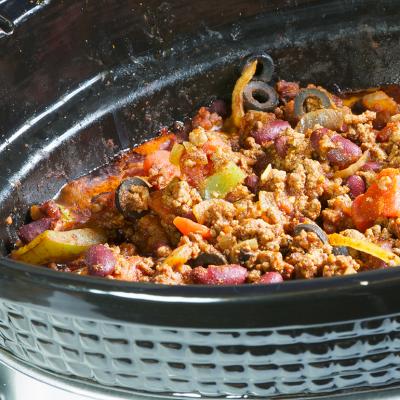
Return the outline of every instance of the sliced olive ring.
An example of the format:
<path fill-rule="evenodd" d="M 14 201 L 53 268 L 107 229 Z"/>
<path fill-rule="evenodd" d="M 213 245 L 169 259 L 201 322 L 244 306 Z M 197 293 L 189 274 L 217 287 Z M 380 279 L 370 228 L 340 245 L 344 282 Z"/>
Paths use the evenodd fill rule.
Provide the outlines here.
<path fill-rule="evenodd" d="M 128 178 L 122 181 L 115 193 L 115 203 L 118 210 L 126 219 L 131 220 L 136 220 L 146 214 L 149 210 L 140 210 L 140 211 L 132 209 L 129 205 L 129 198 L 131 195 L 134 187 L 141 187 L 145 188 L 149 191 L 151 186 L 143 179 L 139 177 L 134 177 L 132 178 Z"/>
<path fill-rule="evenodd" d="M 260 53 L 258 54 L 251 54 L 245 58 L 243 67 L 242 71 L 251 63 L 256 60 L 258 61 L 257 68 L 256 72 L 254 76 L 254 80 L 257 80 L 265 82 L 270 82 L 274 73 L 275 68 L 273 59 L 266 53 Z"/>
<path fill-rule="evenodd" d="M 203 266 L 203 267 L 211 265 L 224 265 L 229 264 L 227 260 L 221 253 L 217 252 L 210 253 L 206 252 L 202 252 L 201 254 L 194 259 L 189 262 L 189 265 L 193 267 Z"/>
<path fill-rule="evenodd" d="M 277 106 L 279 101 L 278 96 L 274 88 L 262 81 L 251 81 L 245 88 L 243 94 L 244 103 L 244 107 L 248 110 L 264 111 L 271 111 Z"/>
<path fill-rule="evenodd" d="M 294 229 L 294 236 L 296 236 L 300 234 L 303 230 L 307 232 L 311 232 L 315 233 L 322 243 L 327 244 L 329 243 L 328 237 L 326 233 L 319 226 L 315 224 L 298 224 Z M 333 247 L 332 251 L 334 255 L 345 255 L 345 256 L 349 255 L 347 247 L 341 246 L 333 246 Z"/>
<path fill-rule="evenodd" d="M 302 89 L 294 99 L 294 113 L 295 117 L 300 118 L 307 112 L 304 109 L 304 104 L 308 98 L 317 98 L 320 102 L 322 108 L 331 108 L 332 104 L 330 99 L 328 95 L 324 92 L 318 89 L 312 88 L 307 89 Z"/>

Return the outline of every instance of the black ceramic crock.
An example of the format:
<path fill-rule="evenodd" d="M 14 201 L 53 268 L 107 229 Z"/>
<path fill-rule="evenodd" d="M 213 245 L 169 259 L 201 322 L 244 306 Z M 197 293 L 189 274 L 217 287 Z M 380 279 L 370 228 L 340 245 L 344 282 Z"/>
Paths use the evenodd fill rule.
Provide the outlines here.
<path fill-rule="evenodd" d="M 0 247 L 5 257 L 29 206 L 53 196 L 68 181 L 107 163 L 116 153 L 155 135 L 158 129 L 192 114 L 199 106 L 208 104 L 215 97 L 229 99 L 243 56 L 264 49 L 276 59 L 276 78 L 321 84 L 334 91 L 364 88 L 400 81 L 400 1 L 227 1 L 215 2 L 107 0 L 29 2 L 10 0 L 0 2 L 0 118 Z M 56 385 L 67 384 L 70 390 L 85 387 L 89 392 L 127 396 L 135 394 L 182 398 L 188 397 L 255 398 L 319 395 L 396 386 L 400 383 L 400 269 L 394 268 L 337 278 L 287 282 L 278 285 L 229 287 L 172 286 L 120 282 L 77 276 L 14 262 L 6 257 L 0 259 L 0 359 L 13 367 Z M 13 225 L 4 223 L 10 214 Z"/>

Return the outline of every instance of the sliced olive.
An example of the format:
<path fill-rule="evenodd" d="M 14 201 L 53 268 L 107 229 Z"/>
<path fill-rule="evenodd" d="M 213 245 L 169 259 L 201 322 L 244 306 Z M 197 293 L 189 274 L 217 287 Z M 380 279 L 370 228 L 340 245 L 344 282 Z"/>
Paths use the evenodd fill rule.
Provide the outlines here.
<path fill-rule="evenodd" d="M 149 189 L 150 187 L 146 181 L 138 177 L 134 177 L 123 180 L 117 189 L 115 195 L 115 199 L 116 207 L 126 219 L 135 220 L 146 214 L 148 210 Z"/>
<path fill-rule="evenodd" d="M 189 262 L 190 266 L 195 267 L 213 265 L 224 265 L 228 263 L 226 258 L 220 253 L 216 251 L 211 253 L 206 252 L 202 252 L 199 256 Z"/>
<path fill-rule="evenodd" d="M 256 60 L 258 61 L 257 66 L 256 72 L 254 76 L 254 80 L 257 80 L 265 82 L 270 82 L 272 78 L 275 68 L 273 59 L 266 53 L 262 52 L 264 53 L 252 54 L 245 58 L 244 63 L 243 70 L 252 62 Z"/>
<path fill-rule="evenodd" d="M 244 264 L 249 261 L 254 254 L 254 253 L 248 250 L 242 249 L 241 248 L 239 252 L 238 261 L 242 264 Z"/>
<path fill-rule="evenodd" d="M 300 234 L 303 230 L 307 232 L 311 232 L 315 233 L 320 240 L 325 244 L 328 243 L 328 239 L 327 235 L 318 225 L 314 224 L 298 224 L 294 229 L 294 236 L 296 236 Z"/>
<path fill-rule="evenodd" d="M 246 110 L 267 111 L 271 111 L 277 106 L 279 101 L 278 96 L 274 88 L 262 81 L 251 81 L 245 88 L 243 94 L 244 102 L 244 106 Z"/>
<path fill-rule="evenodd" d="M 298 224 L 294 229 L 294 236 L 296 236 L 300 234 L 303 230 L 307 232 L 311 232 L 315 233 L 322 243 L 327 244 L 329 243 L 328 237 L 324 230 L 323 230 L 316 224 Z M 339 246 L 333 246 L 332 252 L 336 255 L 349 255 L 347 247 Z"/>
<path fill-rule="evenodd" d="M 331 101 L 326 93 L 318 89 L 312 88 L 308 89 L 304 89 L 300 90 L 299 94 L 295 97 L 294 102 L 294 113 L 295 117 L 300 118 L 306 113 L 304 106 L 305 103 L 308 98 L 316 98 L 320 101 L 321 108 L 331 108 Z"/>

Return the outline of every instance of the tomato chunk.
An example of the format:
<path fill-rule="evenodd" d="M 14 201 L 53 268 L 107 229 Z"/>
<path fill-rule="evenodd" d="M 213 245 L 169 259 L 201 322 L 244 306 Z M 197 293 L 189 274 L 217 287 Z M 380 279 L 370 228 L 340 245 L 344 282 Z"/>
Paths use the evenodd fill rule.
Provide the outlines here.
<path fill-rule="evenodd" d="M 152 171 L 152 175 L 160 175 L 164 176 L 166 182 L 170 181 L 175 177 L 180 175 L 180 168 L 174 165 L 170 161 L 170 151 L 163 150 L 159 150 L 146 156 L 143 164 L 143 168 L 146 175 L 149 175 L 151 169 Z"/>
<path fill-rule="evenodd" d="M 373 225 L 377 219 L 382 217 L 391 218 L 400 217 L 400 169 L 387 168 L 383 170 L 377 175 L 376 180 L 369 188 L 366 193 L 358 196 L 353 203 L 351 213 L 353 221 L 357 229 L 364 231 Z"/>
<path fill-rule="evenodd" d="M 142 155 L 149 155 L 159 150 L 164 150 L 169 147 L 176 141 L 176 136 L 173 134 L 167 134 L 160 136 L 142 144 L 134 149 L 134 153 L 135 152 Z"/>

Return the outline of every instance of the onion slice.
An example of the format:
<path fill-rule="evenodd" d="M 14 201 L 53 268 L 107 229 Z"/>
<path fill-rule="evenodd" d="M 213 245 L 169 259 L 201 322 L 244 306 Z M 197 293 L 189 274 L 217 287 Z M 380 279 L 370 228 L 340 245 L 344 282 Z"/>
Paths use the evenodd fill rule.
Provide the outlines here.
<path fill-rule="evenodd" d="M 396 265 L 400 265 L 400 257 L 388 250 L 386 250 L 375 244 L 365 240 L 356 239 L 344 236 L 340 234 L 335 233 L 328 236 L 329 242 L 332 246 L 346 246 L 365 253 L 380 259 L 387 264 L 392 266 Z"/>
<path fill-rule="evenodd" d="M 307 113 L 301 118 L 296 127 L 295 130 L 301 133 L 305 134 L 308 129 L 312 129 L 318 124 L 328 129 L 338 131 L 343 125 L 344 121 L 343 112 L 333 109 L 321 109 L 313 111 Z"/>
<path fill-rule="evenodd" d="M 241 77 L 236 81 L 236 83 L 232 95 L 232 119 L 235 126 L 239 127 L 244 116 L 243 96 L 243 92 L 245 88 L 249 83 L 252 79 L 256 71 L 257 64 L 258 60 L 254 60 L 254 61 L 244 67 Z"/>
<path fill-rule="evenodd" d="M 369 158 L 369 150 L 368 150 L 363 153 L 363 154 L 356 162 L 352 164 L 348 167 L 342 170 L 336 171 L 335 174 L 334 173 L 335 178 L 347 178 L 353 175 L 358 171 L 365 165 Z"/>

